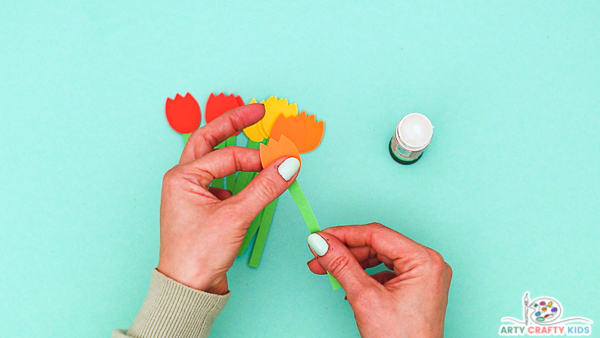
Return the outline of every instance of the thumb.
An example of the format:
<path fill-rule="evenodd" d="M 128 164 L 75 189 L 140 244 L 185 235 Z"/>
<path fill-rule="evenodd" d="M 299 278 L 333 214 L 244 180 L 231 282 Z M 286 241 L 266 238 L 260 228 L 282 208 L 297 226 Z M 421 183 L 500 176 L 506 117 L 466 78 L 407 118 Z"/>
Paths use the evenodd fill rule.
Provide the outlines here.
<path fill-rule="evenodd" d="M 307 239 L 309 247 L 314 254 L 319 263 L 337 280 L 346 292 L 349 299 L 362 292 L 367 288 L 371 288 L 373 285 L 372 280 L 364 270 L 349 249 L 340 241 L 332 235 L 321 232 L 309 235 Z"/>
<path fill-rule="evenodd" d="M 240 215 L 247 215 L 251 221 L 259 212 L 276 199 L 292 184 L 300 168 L 300 161 L 293 156 L 288 158 L 281 158 L 275 161 L 265 168 L 240 192 L 227 200 L 232 205 L 236 207 Z"/>

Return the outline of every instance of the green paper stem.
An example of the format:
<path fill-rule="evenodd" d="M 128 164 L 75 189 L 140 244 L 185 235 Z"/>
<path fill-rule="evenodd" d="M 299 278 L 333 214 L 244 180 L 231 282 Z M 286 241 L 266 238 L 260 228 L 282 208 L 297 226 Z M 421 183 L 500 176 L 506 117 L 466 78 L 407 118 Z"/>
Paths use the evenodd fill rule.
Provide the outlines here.
<path fill-rule="evenodd" d="M 238 174 L 232 194 L 235 195 L 239 193 L 243 189 L 247 186 L 252 179 L 256 173 L 252 172 L 239 172 Z"/>
<path fill-rule="evenodd" d="M 222 178 L 216 178 L 211 184 L 211 186 L 217 188 L 221 188 L 221 190 L 224 186 L 224 179 Z M 220 149 L 226 146 L 226 141 L 220 144 L 215 147 L 216 149 Z"/>
<path fill-rule="evenodd" d="M 288 189 L 297 205 L 306 224 L 310 232 L 313 233 L 321 231 L 315 216 L 306 198 L 299 185 L 297 180 L 295 180 Z"/>
<path fill-rule="evenodd" d="M 236 194 L 237 194 L 244 188 L 248 185 L 251 180 L 256 174 L 257 173 L 251 172 L 239 172 L 238 177 L 237 175 L 236 183 L 232 192 L 234 196 Z M 255 142 L 249 139 L 246 147 L 252 149 L 258 149 L 260 143 L 259 142 Z"/>
<path fill-rule="evenodd" d="M 329 278 L 330 283 L 334 291 L 342 288 L 342 287 L 339 283 L 333 276 L 328 273 L 327 274 Z"/>
<path fill-rule="evenodd" d="M 290 192 L 300 211 L 310 232 L 313 233 L 321 231 L 315 216 L 308 202 L 296 179 L 288 189 Z M 333 291 L 337 290 L 341 288 L 341 286 L 337 280 L 327 272 Z"/>
<path fill-rule="evenodd" d="M 184 140 L 184 144 L 187 144 L 189 138 L 191 134 L 192 133 L 188 133 L 186 134 L 182 134 Z"/>
<path fill-rule="evenodd" d="M 258 230 L 263 216 L 264 210 L 264 209 L 259 212 L 259 213 L 252 222 L 248 229 L 244 238 L 240 249 L 238 253 L 238 256 L 242 256 L 242 255 L 248 246 L 250 242 Z"/>
<path fill-rule="evenodd" d="M 236 173 L 227 176 L 226 185 L 226 189 L 230 191 L 233 191 L 236 183 Z M 235 146 L 236 144 L 236 136 L 232 136 L 227 139 L 224 143 L 226 143 L 226 146 Z"/>
<path fill-rule="evenodd" d="M 249 262 L 249 266 L 256 268 L 258 268 L 266 243 L 268 235 L 272 222 L 277 202 L 277 199 L 265 207 L 262 219 L 259 228 L 258 232 L 254 246 Z"/>

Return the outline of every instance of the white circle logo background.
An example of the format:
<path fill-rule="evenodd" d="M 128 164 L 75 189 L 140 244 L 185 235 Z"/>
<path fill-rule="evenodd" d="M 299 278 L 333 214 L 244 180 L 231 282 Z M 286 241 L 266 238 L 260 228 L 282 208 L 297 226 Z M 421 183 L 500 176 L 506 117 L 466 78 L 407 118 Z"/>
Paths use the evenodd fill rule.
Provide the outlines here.
<path fill-rule="evenodd" d="M 551 297 L 539 297 L 531 301 L 529 308 L 533 311 L 529 314 L 532 322 L 541 325 L 550 325 L 560 319 L 562 315 L 562 306 L 559 301 Z M 552 313 L 552 309 L 556 309 L 556 311 Z M 545 318 L 542 320 L 538 320 L 538 318 Z"/>

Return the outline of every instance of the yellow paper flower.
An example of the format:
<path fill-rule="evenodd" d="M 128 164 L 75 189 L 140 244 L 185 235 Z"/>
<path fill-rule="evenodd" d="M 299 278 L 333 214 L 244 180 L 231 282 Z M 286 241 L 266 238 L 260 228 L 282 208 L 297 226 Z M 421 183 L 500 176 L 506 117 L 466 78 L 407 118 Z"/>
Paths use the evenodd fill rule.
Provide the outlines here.
<path fill-rule="evenodd" d="M 262 120 L 261 120 L 256 123 L 244 129 L 243 131 L 249 139 L 255 142 L 262 142 L 265 137 L 263 135 L 259 129 L 259 126 Z M 252 99 L 249 103 L 250 104 L 257 103 L 256 99 Z"/>
<path fill-rule="evenodd" d="M 298 115 L 298 109 L 296 104 L 288 104 L 287 98 L 278 99 L 274 96 L 270 96 L 264 103 L 265 107 L 265 115 L 262 120 L 261 124 L 267 137 L 270 137 L 271 131 L 275 122 L 280 115 L 282 115 L 286 118 Z"/>
<path fill-rule="evenodd" d="M 298 114 L 297 104 L 288 104 L 287 99 L 279 99 L 275 96 L 271 96 L 265 101 L 261 101 L 265 107 L 265 116 L 255 124 L 244 129 L 244 132 L 249 139 L 255 142 L 260 142 L 269 138 L 274 124 L 278 117 L 282 115 L 287 118 L 299 115 Z M 252 99 L 249 103 L 257 103 L 256 99 Z"/>

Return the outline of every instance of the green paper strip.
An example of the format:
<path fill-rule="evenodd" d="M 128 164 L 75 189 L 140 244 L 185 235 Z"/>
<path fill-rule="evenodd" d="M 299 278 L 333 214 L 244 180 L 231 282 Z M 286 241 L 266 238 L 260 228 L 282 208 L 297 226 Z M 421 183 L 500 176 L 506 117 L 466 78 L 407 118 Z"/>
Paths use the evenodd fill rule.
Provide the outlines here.
<path fill-rule="evenodd" d="M 247 146 L 245 147 L 252 149 L 258 149 L 260 144 L 260 142 L 255 142 L 251 140 L 248 140 Z"/>
<path fill-rule="evenodd" d="M 312 233 L 319 232 L 320 228 L 317 221 L 315 216 L 308 202 L 296 179 L 288 189 L 290 192 L 300 211 L 310 232 Z M 337 280 L 327 272 L 333 291 L 337 290 L 341 288 L 341 286 Z"/>
<path fill-rule="evenodd" d="M 224 186 L 224 179 L 222 178 L 218 178 L 214 180 L 211 185 L 212 187 L 221 188 L 221 190 Z M 226 146 L 226 141 L 220 144 L 215 147 L 216 149 L 220 149 Z"/>
<path fill-rule="evenodd" d="M 232 194 L 234 195 L 238 194 L 241 190 L 247 186 L 253 177 L 255 173 L 253 172 L 239 172 L 238 174 Z"/>
<path fill-rule="evenodd" d="M 321 231 L 315 216 L 309 204 L 298 183 L 296 179 L 288 189 L 297 205 L 301 213 L 310 232 L 313 233 Z"/>
<path fill-rule="evenodd" d="M 259 212 L 259 213 L 252 222 L 248 229 L 244 238 L 240 249 L 238 253 L 238 256 L 242 256 L 242 255 L 248 246 L 250 242 L 258 230 L 263 216 L 264 210 L 264 209 Z"/>
<path fill-rule="evenodd" d="M 342 287 L 339 283 L 333 276 L 328 273 L 326 274 L 328 275 L 332 288 L 334 291 L 342 288 Z"/>
<path fill-rule="evenodd" d="M 236 173 L 233 174 L 228 176 L 227 175 L 226 185 L 226 189 L 230 191 L 233 191 L 236 183 Z M 226 143 L 226 146 L 235 146 L 236 144 L 236 136 L 232 136 L 227 139 L 224 143 Z"/>
<path fill-rule="evenodd" d="M 257 236 L 251 256 L 249 262 L 249 266 L 256 268 L 258 268 L 264 249 L 270 229 L 274 214 L 277 202 L 277 199 L 265 207 L 262 219 L 259 228 Z"/>
<path fill-rule="evenodd" d="M 184 143 L 185 144 L 187 143 L 189 138 L 191 134 L 192 133 L 188 133 L 186 134 L 181 134 L 183 135 Z"/>
<path fill-rule="evenodd" d="M 236 183 L 232 192 L 234 195 L 237 194 L 244 188 L 248 185 L 251 180 L 256 174 L 257 173 L 251 172 L 239 172 L 238 176 L 236 180 Z M 260 143 L 249 140 L 246 147 L 252 149 L 258 149 Z"/>

